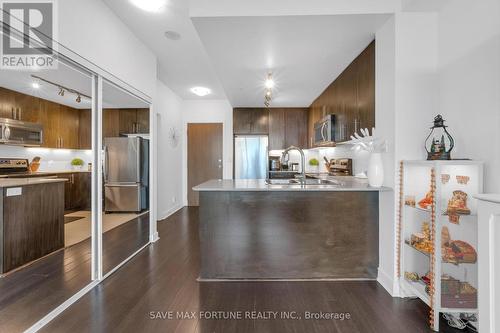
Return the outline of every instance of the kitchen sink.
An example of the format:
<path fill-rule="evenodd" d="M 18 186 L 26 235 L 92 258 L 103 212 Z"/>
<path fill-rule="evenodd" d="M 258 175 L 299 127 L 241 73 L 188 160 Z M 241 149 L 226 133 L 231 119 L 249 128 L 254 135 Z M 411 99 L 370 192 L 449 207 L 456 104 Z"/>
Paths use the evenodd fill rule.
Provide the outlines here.
<path fill-rule="evenodd" d="M 300 180 L 294 179 L 266 179 L 266 184 L 271 185 L 295 185 L 300 184 Z"/>
<path fill-rule="evenodd" d="M 306 179 L 306 185 L 341 185 L 341 183 L 335 180 L 323 179 L 313 179 L 310 178 Z"/>
<path fill-rule="evenodd" d="M 323 179 L 310 178 L 306 178 L 305 185 L 308 186 L 321 185 L 338 186 L 342 185 L 341 183 L 335 180 Z M 271 185 L 300 185 L 301 183 L 300 179 L 266 179 L 266 184 Z"/>

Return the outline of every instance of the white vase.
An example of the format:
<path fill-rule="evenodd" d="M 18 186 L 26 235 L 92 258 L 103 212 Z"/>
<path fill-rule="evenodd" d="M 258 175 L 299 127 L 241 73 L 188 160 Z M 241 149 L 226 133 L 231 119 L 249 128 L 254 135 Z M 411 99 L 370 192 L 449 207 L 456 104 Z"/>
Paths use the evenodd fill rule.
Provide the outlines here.
<path fill-rule="evenodd" d="M 370 186 L 375 187 L 381 187 L 383 183 L 384 179 L 384 174 L 382 158 L 382 153 L 371 153 L 369 160 L 368 171 L 368 181 Z"/>

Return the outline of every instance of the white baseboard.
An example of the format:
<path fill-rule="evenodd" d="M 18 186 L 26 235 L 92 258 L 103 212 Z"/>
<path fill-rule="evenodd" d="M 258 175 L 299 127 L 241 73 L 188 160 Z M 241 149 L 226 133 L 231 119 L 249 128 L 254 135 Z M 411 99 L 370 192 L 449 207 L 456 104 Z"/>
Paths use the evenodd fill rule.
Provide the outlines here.
<path fill-rule="evenodd" d="M 377 282 L 384 287 L 389 294 L 393 297 L 397 297 L 396 294 L 394 283 L 395 282 L 393 278 L 379 267 L 378 269 L 378 273 Z"/>
<path fill-rule="evenodd" d="M 185 206 L 182 204 L 180 204 L 173 207 L 168 210 L 161 213 L 158 217 L 158 221 L 164 220 L 165 219 L 172 215 Z"/>
<path fill-rule="evenodd" d="M 151 237 L 150 242 L 153 243 L 158 241 L 159 240 L 159 236 L 158 232 L 155 232 Z"/>

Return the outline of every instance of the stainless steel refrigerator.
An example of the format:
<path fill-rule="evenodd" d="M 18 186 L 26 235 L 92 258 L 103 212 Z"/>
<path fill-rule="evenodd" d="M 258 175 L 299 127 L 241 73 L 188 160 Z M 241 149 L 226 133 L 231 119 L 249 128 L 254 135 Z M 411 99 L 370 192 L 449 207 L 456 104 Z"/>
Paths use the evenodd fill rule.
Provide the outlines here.
<path fill-rule="evenodd" d="M 149 180 L 149 140 L 136 136 L 134 137 L 112 137 L 104 138 L 104 191 L 105 195 L 104 208 L 106 212 L 139 212 L 148 208 L 149 200 L 148 196 Z"/>
<path fill-rule="evenodd" d="M 235 179 L 266 179 L 268 171 L 268 136 L 254 135 L 249 135 L 247 136 L 235 136 L 234 142 L 235 164 Z"/>

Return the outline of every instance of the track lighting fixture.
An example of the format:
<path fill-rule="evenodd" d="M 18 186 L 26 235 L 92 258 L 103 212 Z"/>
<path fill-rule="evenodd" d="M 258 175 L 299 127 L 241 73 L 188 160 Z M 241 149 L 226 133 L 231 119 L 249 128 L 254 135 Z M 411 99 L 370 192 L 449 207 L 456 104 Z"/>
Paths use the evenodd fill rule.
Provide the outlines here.
<path fill-rule="evenodd" d="M 78 103 L 82 103 L 82 97 L 86 98 L 88 102 L 89 101 L 93 98 L 80 92 L 76 90 L 60 84 L 60 83 L 53 82 L 38 76 L 32 74 L 31 76 L 34 80 L 32 84 L 33 88 L 38 89 L 41 87 L 40 82 L 46 83 L 51 85 L 57 88 L 58 89 L 58 93 L 57 94 L 62 97 L 64 97 L 66 92 L 73 94 L 77 96 L 75 101 Z"/>
<path fill-rule="evenodd" d="M 272 99 L 272 89 L 275 85 L 274 81 L 272 77 L 272 73 L 268 73 L 267 77 L 265 81 L 265 86 L 266 90 L 265 97 L 264 105 L 267 107 L 269 107 Z"/>

